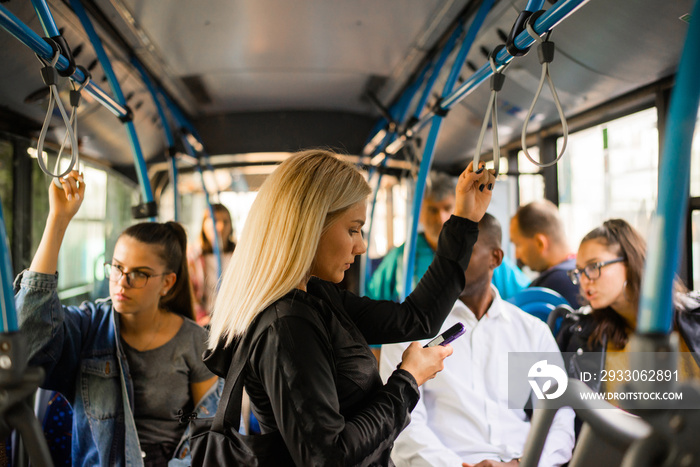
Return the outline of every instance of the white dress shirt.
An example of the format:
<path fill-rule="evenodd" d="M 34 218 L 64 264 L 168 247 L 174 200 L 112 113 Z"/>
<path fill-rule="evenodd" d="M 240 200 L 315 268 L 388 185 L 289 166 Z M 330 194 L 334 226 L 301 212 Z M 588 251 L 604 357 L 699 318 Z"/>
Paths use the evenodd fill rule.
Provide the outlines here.
<path fill-rule="evenodd" d="M 479 321 L 459 299 L 443 325 L 441 333 L 459 321 L 465 325 L 466 333 L 451 343 L 455 352 L 446 359 L 444 370 L 420 387 L 421 397 L 412 414 L 412 421 L 397 439 L 391 456 L 397 466 L 461 467 L 462 462 L 475 463 L 488 459 L 506 462 L 520 457 L 531 425 L 523 409 L 508 409 L 508 352 L 559 352 L 555 339 L 545 323 L 501 299 L 495 287 L 491 286 L 494 296 L 493 304 Z M 570 460 L 574 444 L 574 412 L 570 409 L 561 409 L 556 415 L 545 444 L 539 466 L 559 466 Z M 379 371 L 385 381 L 401 361 L 401 356 L 408 344 L 382 345 Z M 527 400 L 530 394 L 524 394 L 521 400 Z M 530 391 L 529 386 L 522 391 Z"/>

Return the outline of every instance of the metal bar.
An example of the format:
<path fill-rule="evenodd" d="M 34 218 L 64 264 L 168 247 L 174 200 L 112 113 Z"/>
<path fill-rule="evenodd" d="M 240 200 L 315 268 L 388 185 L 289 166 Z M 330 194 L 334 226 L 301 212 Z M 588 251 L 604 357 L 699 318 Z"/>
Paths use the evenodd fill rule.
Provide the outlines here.
<path fill-rule="evenodd" d="M 544 0 L 529 0 L 527 5 L 524 10 L 525 11 L 534 12 L 539 10 L 542 9 L 542 8 L 544 4 Z"/>
<path fill-rule="evenodd" d="M 202 161 L 202 157 L 198 157 L 196 152 L 186 135 L 182 132 L 181 138 L 186 150 L 190 156 L 198 160 L 197 171 L 199 172 L 206 203 L 214 226 L 213 230 L 214 240 L 212 248 L 217 261 L 217 272 L 219 279 L 222 274 L 222 254 L 220 246 L 221 245 L 218 233 L 216 229 L 216 221 L 215 214 L 206 185 L 203 172 L 201 165 Z M 201 140 L 194 127 L 175 104 L 167 95 L 161 93 L 171 114 L 176 121 L 180 128 L 187 130 L 197 141 L 202 146 Z M 208 160 L 208 156 L 202 150 L 199 155 L 206 158 L 206 162 L 213 175 L 215 171 Z"/>
<path fill-rule="evenodd" d="M 216 227 L 216 219 L 214 210 L 211 201 L 209 193 L 207 189 L 201 164 L 201 159 L 197 157 L 197 155 L 194 149 L 184 133 L 181 136 L 182 141 L 188 154 L 192 157 L 197 158 L 198 162 L 196 167 L 199 174 L 203 190 L 205 195 L 205 199 L 213 225 L 213 230 L 214 240 L 212 244 L 213 253 L 217 262 L 217 277 L 220 278 L 222 274 L 222 264 L 220 242 L 219 236 Z M 179 116 L 175 116 L 181 126 L 185 122 L 180 122 Z"/>
<path fill-rule="evenodd" d="M 120 104 L 126 108 L 126 102 L 120 85 L 114 72 L 109 58 L 80 0 L 70 0 L 70 4 L 81 22 L 92 44 L 101 65 L 107 78 L 113 93 Z M 143 200 L 148 203 L 153 202 L 153 196 L 145 162 L 133 121 L 129 120 L 124 122 L 132 151 L 134 162 Z M 130 115 L 128 108 L 125 115 Z"/>
<path fill-rule="evenodd" d="M 537 33 L 542 34 L 552 29 L 576 10 L 590 0 L 561 0 L 554 5 L 535 21 L 534 29 Z M 446 99 L 441 106 L 442 110 L 447 110 L 460 101 L 476 88 L 482 82 L 493 74 L 488 61 Z M 534 43 L 534 40 L 526 31 L 521 33 L 516 37 L 515 42 L 516 47 L 520 49 L 525 49 Z M 496 64 L 500 67 L 510 62 L 514 57 L 507 52 L 505 48 L 496 55 L 495 60 Z"/>
<path fill-rule="evenodd" d="M 0 333 L 6 333 L 18 331 L 17 316 L 15 306 L 12 283 L 14 275 L 11 264 L 9 244 L 2 210 L 2 206 L 0 203 L 0 278 L 1 282 L 0 287 L 0 310 L 1 314 L 0 325 Z"/>
<path fill-rule="evenodd" d="M 407 237 L 406 246 L 404 250 L 404 286 L 401 297 L 402 301 L 412 289 L 413 272 L 415 264 L 415 252 L 417 244 L 417 230 L 420 211 L 424 196 L 425 188 L 442 122 L 444 116 L 434 115 L 430 131 L 426 143 L 414 192 L 413 211 L 410 228 Z M 442 91 L 442 96 L 444 97 L 450 94 L 464 65 L 466 57 L 488 13 L 493 5 L 494 0 L 484 0 L 480 6 L 478 11 L 471 23 L 456 57 Z"/>
<path fill-rule="evenodd" d="M 175 141 L 162 105 L 158 98 L 158 93 L 152 81 L 146 72 L 146 71 L 140 62 L 134 57 L 131 58 L 131 63 L 139 73 L 153 100 L 160 119 L 163 126 L 163 130 L 169 147 L 175 147 Z"/>
<path fill-rule="evenodd" d="M 178 182 L 178 174 L 177 163 L 175 155 L 175 141 L 169 123 L 162 105 L 158 97 L 158 92 L 143 66 L 135 57 L 131 57 L 131 63 L 139 73 L 151 96 L 162 124 L 168 147 L 170 163 L 168 172 L 171 184 L 173 185 L 173 220 L 179 221 L 179 205 Z"/>
<path fill-rule="evenodd" d="M 9 33 L 39 56 L 47 60 L 51 60 L 54 55 L 53 50 L 50 45 L 3 6 L 0 3 L 0 25 Z M 101 104 L 118 117 L 124 117 L 128 113 L 126 107 L 119 103 L 91 80 L 83 90 L 90 94 Z M 87 77 L 78 69 L 69 78 L 81 85 Z M 68 59 L 61 55 L 58 60 L 56 68 L 62 71 L 68 69 L 69 65 Z"/>
<path fill-rule="evenodd" d="M 53 17 L 45 0 L 32 0 L 32 3 L 35 10 L 39 19 L 43 29 L 47 37 L 52 37 L 60 35 L 60 33 L 53 18 Z"/>
<path fill-rule="evenodd" d="M 455 59 L 455 63 L 451 69 L 443 89 L 442 97 L 447 97 L 453 90 L 469 51 L 475 39 L 478 32 L 483 24 L 488 13 L 496 0 L 484 0 L 480 6 L 466 34 L 459 52 Z M 544 0 L 533 0 L 542 3 Z"/>
<path fill-rule="evenodd" d="M 544 33 L 552 29 L 579 8 L 590 0 L 560 0 L 542 15 L 534 24 L 534 30 L 540 34 Z M 466 80 L 461 86 L 442 101 L 440 110 L 447 111 L 476 89 L 479 85 L 494 73 L 487 62 Z M 406 136 L 411 137 L 431 122 L 436 110 L 432 110 L 406 131 Z M 525 49 L 534 43 L 534 39 L 525 31 L 519 34 L 515 40 L 515 45 L 520 49 Z M 504 66 L 514 58 L 504 49 L 496 55 L 495 60 L 498 67 Z M 397 140 L 391 149 L 391 153 L 395 153 L 401 148 L 407 137 L 403 136 Z"/>
<path fill-rule="evenodd" d="M 411 102 L 417 93 L 425 79 L 429 66 L 425 66 L 417 78 L 401 95 L 397 102 L 390 108 L 389 112 L 396 115 L 395 120 L 399 122 L 403 122 L 406 116 Z M 377 175 L 377 180 L 372 199 L 367 237 L 367 250 L 369 251 L 371 243 L 378 190 L 381 186 L 381 182 L 384 174 L 380 171 Z M 366 287 L 371 279 L 370 261 L 368 261 L 366 255 L 362 255 L 362 270 L 364 273 L 360 275 L 359 288 L 360 295 L 364 296 L 366 292 Z M 382 142 L 379 144 L 371 155 L 374 156 L 385 147 L 386 143 L 390 142 L 396 135 L 396 133 L 385 132 Z M 369 173 L 369 179 L 371 179 L 375 172 L 375 166 L 370 164 Z M 379 167 L 384 167 L 388 161 L 388 157 L 384 157 Z M 386 119 L 382 119 L 384 122 L 388 123 Z"/>
<path fill-rule="evenodd" d="M 408 237 L 404 249 L 404 286 L 399 295 L 402 302 L 408 296 L 413 287 L 413 273 L 415 262 L 415 254 L 417 243 L 417 232 L 418 222 L 426 184 L 429 172 L 432 164 L 432 160 L 443 117 L 435 115 L 433 119 L 430 131 L 426 143 L 420 166 L 419 173 L 414 193 L 413 206 Z"/>
<path fill-rule="evenodd" d="M 672 93 L 667 122 L 659 174 L 659 186 L 667 187 L 659 192 L 657 210 L 652 223 L 653 228 L 648 241 L 649 248 L 642 285 L 637 334 L 669 334 L 673 318 L 673 284 L 679 261 L 679 252 L 689 195 L 689 177 L 685 176 L 690 172 L 692 142 L 700 100 L 700 84 L 696 78 L 700 73 L 700 22 L 691 20 L 676 76 L 676 83 Z M 700 0 L 695 2 L 692 18 L 700 19 Z"/>
<path fill-rule="evenodd" d="M 427 82 L 422 95 L 413 114 L 415 118 L 419 118 L 425 106 L 436 81 L 446 61 L 453 49 L 459 37 L 463 31 L 463 24 L 460 22 L 449 38 L 438 59 Z"/>

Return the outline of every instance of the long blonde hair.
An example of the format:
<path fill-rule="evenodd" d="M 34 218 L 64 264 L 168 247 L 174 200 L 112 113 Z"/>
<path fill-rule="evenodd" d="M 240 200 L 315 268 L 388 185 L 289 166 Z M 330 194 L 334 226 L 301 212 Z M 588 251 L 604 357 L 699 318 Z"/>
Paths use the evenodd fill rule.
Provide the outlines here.
<path fill-rule="evenodd" d="M 214 349 L 222 338 L 228 347 L 236 335 L 242 334 L 258 313 L 296 287 L 308 276 L 322 233 L 336 221 L 339 216 L 354 204 L 366 200 L 371 190 L 364 178 L 353 166 L 341 160 L 333 153 L 321 150 L 308 150 L 291 155 L 264 182 L 252 206 L 233 256 L 223 276 L 211 320 L 209 347 Z"/>

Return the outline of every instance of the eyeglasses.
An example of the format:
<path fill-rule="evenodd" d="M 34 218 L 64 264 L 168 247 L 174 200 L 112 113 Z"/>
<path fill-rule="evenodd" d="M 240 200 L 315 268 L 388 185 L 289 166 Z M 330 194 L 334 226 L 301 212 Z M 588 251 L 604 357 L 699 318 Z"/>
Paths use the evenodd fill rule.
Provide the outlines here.
<path fill-rule="evenodd" d="M 597 280 L 601 274 L 601 268 L 608 265 L 625 261 L 624 258 L 619 257 L 614 259 L 602 262 L 599 262 L 586 265 L 583 269 L 575 269 L 567 271 L 568 276 L 574 285 L 579 285 L 581 276 L 582 273 L 591 281 Z"/>
<path fill-rule="evenodd" d="M 159 274 L 150 274 L 140 271 L 131 271 L 126 274 L 120 266 L 109 263 L 104 263 L 105 274 L 109 281 L 113 282 L 117 282 L 121 280 L 122 276 L 126 276 L 126 281 L 129 287 L 136 288 L 141 288 L 145 287 L 150 277 L 153 277 L 165 275 L 167 273 Z"/>

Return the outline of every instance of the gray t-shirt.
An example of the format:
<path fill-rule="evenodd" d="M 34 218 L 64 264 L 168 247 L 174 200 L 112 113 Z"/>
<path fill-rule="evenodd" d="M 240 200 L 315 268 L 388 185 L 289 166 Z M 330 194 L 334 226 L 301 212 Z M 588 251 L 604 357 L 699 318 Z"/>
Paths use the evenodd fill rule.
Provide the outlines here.
<path fill-rule="evenodd" d="M 167 343 L 157 348 L 141 352 L 131 347 L 121 338 L 121 342 L 125 352 L 134 389 L 134 416 L 140 444 L 158 444 L 175 447 L 187 426 L 180 423 L 177 416 L 179 410 L 188 413 L 193 411 L 194 405 L 189 384 L 206 381 L 214 376 L 203 363 L 202 355 L 206 348 L 207 332 L 192 320 L 184 319 L 183 323 L 175 336 Z"/>

